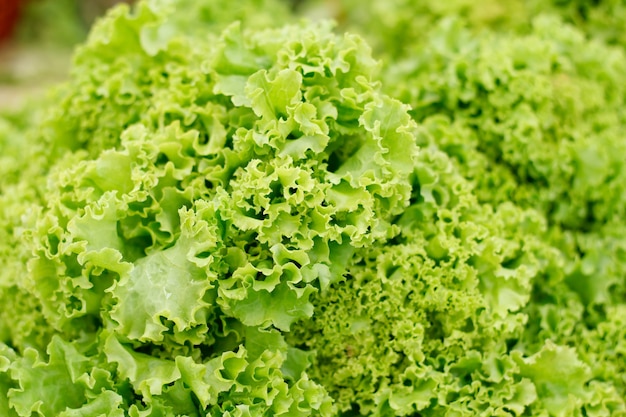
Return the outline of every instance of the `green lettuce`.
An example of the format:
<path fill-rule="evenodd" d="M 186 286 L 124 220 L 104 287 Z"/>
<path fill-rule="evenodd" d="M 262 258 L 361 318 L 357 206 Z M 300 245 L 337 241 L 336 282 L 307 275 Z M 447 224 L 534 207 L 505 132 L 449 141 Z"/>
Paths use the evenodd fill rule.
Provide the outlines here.
<path fill-rule="evenodd" d="M 169 26 L 170 5 L 141 4 L 132 12 L 121 6 L 99 23 L 77 55 L 72 79 L 56 93 L 60 104 L 45 114 L 35 141 L 43 141 L 47 158 L 36 177 L 23 179 L 25 185 L 46 178 L 41 198 L 25 209 L 34 214 L 24 220 L 7 214 L 7 229 L 20 227 L 26 260 L 22 278 L 4 281 L 3 301 L 16 305 L 25 293 L 47 331 L 34 346 L 19 338 L 23 330 L 9 329 L 4 339 L 20 353 L 8 368 L 8 406 L 19 415 L 83 415 L 108 408 L 107 415 L 332 415 L 332 401 L 323 387 L 306 375 L 309 354 L 285 343 L 282 334 L 297 321 L 314 313 L 310 297 L 339 279 L 354 250 L 388 238 L 392 221 L 409 201 L 411 188 L 407 181 L 417 149 L 412 132 L 414 126 L 404 105 L 378 92 L 371 73 L 377 66 L 363 40 L 354 36 L 335 36 L 330 25 L 297 25 L 259 31 L 232 24 L 220 32 L 209 32 L 205 40 Z M 102 83 L 90 78 L 98 66 Z M 84 101 L 90 93 L 98 99 Z"/>
<path fill-rule="evenodd" d="M 503 7 L 489 1 L 482 17 L 470 2 L 407 4 L 384 17 L 379 34 L 369 34 L 377 49 L 402 32 L 407 41 L 385 52 L 381 64 L 361 36 L 336 33 L 335 23 L 300 21 L 283 3 L 255 0 L 234 3 L 179 0 L 143 0 L 132 8 L 120 5 L 95 25 L 86 42 L 77 48 L 70 78 L 41 101 L 14 115 L 0 115 L 0 412 L 10 417 L 295 416 L 626 416 L 624 276 L 626 271 L 624 145 L 624 51 L 603 38 L 591 39 L 553 16 L 529 23 L 525 15 L 507 17 Z M 361 7 L 362 29 L 373 17 Z"/>
<path fill-rule="evenodd" d="M 579 358 L 605 358 L 584 361 L 596 373 L 589 385 L 594 387 L 593 399 L 578 392 L 570 397 L 589 401 L 586 410 L 611 415 L 620 411 L 623 396 L 623 364 L 620 359 L 603 353 L 606 349 L 598 340 L 605 331 L 616 332 L 614 312 L 624 303 L 624 233 L 623 215 L 626 208 L 623 140 L 624 110 L 622 75 L 626 60 L 623 49 L 585 38 L 582 32 L 563 23 L 558 19 L 544 17 L 534 20 L 531 33 L 523 36 L 490 32 L 473 36 L 459 19 L 443 21 L 430 34 L 425 47 L 414 48 L 406 60 L 388 68 L 391 92 L 412 105 L 411 115 L 425 127 L 419 143 L 436 145 L 449 155 L 461 174 L 471 182 L 476 196 L 481 203 L 497 207 L 513 203 L 523 209 L 535 211 L 546 223 L 546 228 L 537 234 L 555 256 L 549 263 L 542 262 L 533 279 L 530 302 L 524 304 L 529 324 L 515 344 L 529 354 L 542 351 L 549 341 L 575 348 Z M 563 395 L 553 406 L 550 401 L 542 401 L 552 415 L 573 415 L 578 406 L 563 403 L 568 397 Z M 574 387 L 566 387 L 562 392 L 574 392 Z"/>

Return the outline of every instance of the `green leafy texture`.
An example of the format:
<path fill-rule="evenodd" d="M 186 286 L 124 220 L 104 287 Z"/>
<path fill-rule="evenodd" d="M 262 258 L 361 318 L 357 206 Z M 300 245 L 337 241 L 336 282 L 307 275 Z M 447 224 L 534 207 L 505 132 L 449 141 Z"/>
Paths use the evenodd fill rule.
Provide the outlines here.
<path fill-rule="evenodd" d="M 14 409 L 10 406 L 8 398 L 8 391 L 15 387 L 15 383 L 11 379 L 8 373 L 10 365 L 16 358 L 16 353 L 10 348 L 3 343 L 0 343 L 0 412 L 7 417 L 15 417 L 18 415 Z"/>
<path fill-rule="evenodd" d="M 47 353 L 50 359 L 46 362 L 42 361 L 38 352 L 33 349 L 27 349 L 23 357 L 15 359 L 10 366 L 10 374 L 12 379 L 17 381 L 18 387 L 9 389 L 8 394 L 9 403 L 19 416 L 30 416 L 34 413 L 43 416 L 57 415 L 68 408 L 78 408 L 86 399 L 89 391 L 96 391 L 105 387 L 108 381 L 106 380 L 109 375 L 106 371 L 93 369 L 88 358 L 84 356 L 71 344 L 55 336 L 48 346 Z"/>
<path fill-rule="evenodd" d="M 262 33 L 252 39 L 244 38 L 236 25 L 226 30 L 211 59 L 203 59 L 203 70 L 183 69 L 196 78 L 191 94 L 196 98 L 196 89 L 204 89 L 205 104 L 197 110 L 213 120 L 215 135 L 202 124 L 184 128 L 185 120 L 174 120 L 166 127 L 153 123 L 154 114 L 148 114 L 146 123 L 127 128 L 118 149 L 106 149 L 94 160 L 81 151 L 68 155 L 53 167 L 46 208 L 33 233 L 35 257 L 30 263 L 32 291 L 41 299 L 44 313 L 60 330 L 91 328 L 103 300 L 113 299 L 112 317 L 131 339 L 159 341 L 167 326 L 161 319 L 175 324 L 174 337 L 201 337 L 183 333 L 206 320 L 204 297 L 217 303 L 225 313 L 249 325 L 273 325 L 286 331 L 294 320 L 312 314 L 308 296 L 331 280 L 334 257 L 388 235 L 389 218 L 400 213 L 410 194 L 407 178 L 415 151 L 411 121 L 402 105 L 376 93 L 367 77 L 374 64 L 361 41 L 354 37 L 335 38 L 325 26 L 301 29 L 294 27 Z M 249 80 L 230 96 L 211 93 L 222 89 L 221 71 L 232 71 L 232 61 L 251 53 L 264 68 L 254 72 L 252 60 L 235 72 L 250 73 Z M 145 315 L 146 328 L 130 328 L 137 314 Z M 122 25 L 129 18 L 112 13 L 110 25 Z M 249 106 L 233 106 L 238 94 L 248 98 Z M 276 90 L 258 88 L 259 76 Z M 159 289 L 155 296 L 146 297 L 144 286 Z M 306 142 L 293 153 L 294 142 Z M 301 33 L 301 40 L 291 39 L 292 33 Z M 128 24 L 139 32 L 136 19 Z M 170 45 L 176 50 L 183 37 Z M 199 123 L 199 115 L 192 114 L 191 120 Z M 229 131 L 231 144 L 222 136 Z M 305 143 L 318 142 L 311 150 Z M 292 42 L 279 44 L 281 37 Z"/>
<path fill-rule="evenodd" d="M 71 87 L 62 89 L 57 96 L 57 109 L 48 113 L 48 123 L 44 123 L 45 137 L 50 144 L 49 153 L 53 156 L 67 149 L 87 148 L 94 155 L 109 147 L 116 147 L 122 130 L 146 116 L 150 116 L 150 123 L 163 126 L 177 119 L 184 120 L 186 126 L 195 123 L 210 128 L 215 112 L 204 107 L 210 90 L 197 89 L 207 83 L 206 76 L 199 67 L 205 61 L 212 43 L 207 37 L 216 41 L 222 29 L 235 21 L 241 21 L 244 26 L 260 28 L 282 24 L 289 20 L 282 3 L 269 0 L 252 0 L 241 2 L 196 2 L 184 0 L 155 0 L 141 3 L 131 12 L 126 4 L 110 10 L 108 18 L 97 21 L 86 43 L 77 48 L 72 68 Z"/>
<path fill-rule="evenodd" d="M 320 387 L 308 380 L 306 373 L 295 376 L 286 376 L 280 368 L 290 359 L 285 360 L 286 346 L 280 335 L 275 334 L 271 344 L 254 347 L 258 354 L 241 346 L 237 351 L 224 353 L 204 364 L 197 364 L 187 358 L 177 357 L 176 363 L 182 374 L 182 380 L 188 385 L 204 407 L 213 415 L 249 416 L 254 415 L 286 415 L 290 416 L 327 415 L 332 411 L 331 401 Z M 246 344 L 268 341 L 266 337 L 258 334 L 252 336 Z"/>
<path fill-rule="evenodd" d="M 269 27 L 279 26 L 293 19 L 286 3 L 280 0 L 248 0 L 240 2 L 216 2 L 185 0 L 149 0 L 148 4 L 153 8 L 158 9 L 168 8 L 166 24 L 160 27 L 148 27 L 142 30 L 141 36 L 146 40 L 150 38 L 158 42 L 163 40 L 175 33 L 201 37 L 205 37 L 208 32 L 218 33 L 232 22 L 240 21 L 248 27 L 261 29 Z"/>
<path fill-rule="evenodd" d="M 12 363 L 11 405 L 21 416 L 27 413 L 81 415 L 112 406 L 110 413 L 132 415 L 333 415 L 330 396 L 306 375 L 312 355 L 285 344 L 276 329 L 287 332 L 295 321 L 313 315 L 311 296 L 339 280 L 354 251 L 388 239 L 397 227 L 390 224 L 409 203 L 411 187 L 408 181 L 417 152 L 412 121 L 404 105 L 379 93 L 372 77 L 377 66 L 366 44 L 355 35 L 335 36 L 329 24 L 288 26 L 263 31 L 242 29 L 243 24 L 232 24 L 220 35 L 205 31 L 204 39 L 176 27 L 168 18 L 174 6 L 140 3 L 131 15 L 126 7 L 117 8 L 96 26 L 88 41 L 77 53 L 73 78 L 56 93 L 61 105 L 51 108 L 39 126 L 39 140 L 48 157 L 31 183 L 43 179 L 42 202 L 32 202 L 26 219 L 9 218 L 22 229 L 27 274 L 6 295 L 14 306 L 23 293 L 34 305 L 48 331 L 33 342 L 7 329 L 6 342 L 18 344 L 24 355 Z M 226 386 L 207 397 L 200 386 L 184 379 L 185 371 L 194 374 L 206 366 L 225 368 Z M 36 379 L 61 381 L 55 389 L 72 391 L 71 399 L 45 400 L 56 393 L 34 388 Z M 79 382 L 98 369 L 110 371 L 105 392 Z M 75 352 L 74 345 L 85 338 L 100 341 Z M 49 338 L 49 362 L 39 359 Z M 269 333 L 272 344 L 260 336 Z M 31 364 L 39 374 L 26 371 Z"/>
<path fill-rule="evenodd" d="M 621 79 L 626 63 L 623 51 L 586 40 L 581 33 L 552 19 L 540 19 L 535 22 L 533 32 L 525 37 L 507 36 L 486 33 L 467 42 L 468 33 L 457 20 L 442 24 L 431 36 L 429 49 L 416 50 L 414 64 L 397 67 L 389 73 L 395 79 L 409 79 L 407 83 L 396 85 L 398 94 L 413 105 L 413 116 L 428 129 L 419 142 L 436 143 L 454 159 L 462 173 L 474 183 L 477 196 L 482 202 L 493 204 L 513 201 L 525 208 L 534 208 L 546 218 L 550 227 L 543 238 L 561 252 L 564 262 L 559 270 L 554 268 L 539 276 L 534 285 L 533 304 L 529 304 L 530 323 L 536 323 L 547 309 L 579 311 L 582 319 L 592 328 L 608 318 L 604 312 L 606 307 L 624 303 L 624 235 L 623 214 L 626 206 L 624 198 L 626 183 L 622 134 L 624 123 L 623 83 Z M 567 333 L 540 332 L 544 339 L 535 340 L 540 346 L 547 337 L 561 342 Z M 575 345 L 582 343 L 582 333 L 577 333 L 579 339 L 569 342 Z M 528 336 L 532 339 L 538 334 L 531 329 Z"/>
<path fill-rule="evenodd" d="M 468 34 L 458 21 L 445 23 L 431 35 L 429 48 L 416 50 L 411 65 L 398 66 L 399 74 L 389 74 L 410 81 L 396 84 L 398 94 L 413 106 L 413 117 L 432 126 L 440 146 L 457 159 L 465 176 L 477 182 L 477 192 L 482 201 L 498 203 L 511 200 L 545 213 L 553 224 L 576 230 L 587 230 L 622 217 L 624 208 L 623 141 L 619 140 L 624 117 L 621 75 L 626 67 L 625 53 L 586 40 L 579 32 L 554 20 L 536 20 L 532 34 L 522 38 L 487 33 L 467 43 Z M 450 123 L 450 134 L 444 125 Z"/>
<path fill-rule="evenodd" d="M 542 238 L 559 255 L 536 271 L 529 302 L 523 308 L 530 324 L 516 345 L 527 354 L 541 352 L 547 340 L 574 348 L 589 368 L 620 370 L 622 365 L 619 359 L 600 353 L 605 349 L 598 344 L 593 348 L 585 347 L 600 327 L 608 326 L 614 319 L 607 313 L 624 304 L 624 194 L 626 185 L 623 132 L 624 122 L 623 77 L 626 61 L 623 51 L 585 38 L 581 32 L 554 19 L 541 18 L 535 21 L 531 33 L 524 36 L 487 32 L 476 36 L 464 28 L 462 21 L 452 19 L 441 23 L 430 35 L 425 47 L 412 49 L 411 59 L 390 68 L 388 77 L 399 81 L 390 84 L 398 95 L 411 104 L 413 117 L 425 126 L 418 143 L 435 144 L 452 157 L 461 173 L 472 182 L 479 201 L 496 206 L 511 201 L 526 209 L 535 210 L 547 221 L 548 228 L 541 232 Z M 586 413 L 623 412 L 623 384 L 610 381 L 603 374 L 591 383 L 598 398 L 584 406 Z M 562 406 L 572 412 L 580 405 L 549 405 L 553 400 L 545 402 L 553 415 Z"/>
<path fill-rule="evenodd" d="M 563 348 L 548 343 L 541 351 L 520 363 L 521 375 L 532 380 L 543 403 L 550 414 L 556 416 L 570 416 L 580 408 L 580 404 L 586 400 L 585 384 L 589 377 L 589 370 L 583 363 L 579 361 L 573 349 Z"/>
<path fill-rule="evenodd" d="M 160 395 L 163 391 L 163 387 L 168 385 L 180 378 L 180 373 L 177 369 L 173 361 L 164 359 L 156 358 L 149 355 L 134 352 L 132 349 L 125 348 L 112 334 L 106 338 L 104 345 L 104 351 L 109 362 L 117 363 L 119 373 L 121 378 L 128 379 L 133 386 L 144 398 L 149 399 L 154 395 Z"/>
<path fill-rule="evenodd" d="M 40 151 L 42 146 L 34 141 L 35 134 L 28 126 L 37 124 L 44 110 L 29 106 L 21 110 L 0 114 L 0 256 L 2 263 L 0 275 L 0 342 L 10 342 L 12 347 L 22 351 L 25 347 L 34 347 L 45 350 L 53 331 L 43 318 L 38 301 L 27 291 L 23 288 L 21 280 L 27 275 L 26 264 L 31 252 L 24 243 L 24 232 L 26 227 L 33 224 L 36 214 L 31 208 L 34 202 L 40 201 L 40 191 L 43 184 L 39 180 L 45 159 Z M 43 99 L 42 104 L 47 103 L 47 99 Z"/>
<path fill-rule="evenodd" d="M 391 0 L 384 2 L 369 0 L 364 1 L 346 0 L 333 1 L 327 0 L 294 0 L 295 7 L 300 14 L 316 19 L 323 18 L 331 18 L 337 21 L 341 28 L 363 35 L 379 55 L 387 57 L 389 63 L 411 55 L 416 45 L 423 47 L 433 29 L 443 21 L 453 16 L 463 21 L 474 35 L 486 29 L 504 33 L 527 34 L 531 27 L 531 21 L 540 16 L 551 16 L 576 26 L 589 38 L 611 45 L 626 46 L 626 36 L 623 30 L 626 19 L 626 4 L 621 0 L 601 0 L 597 1 L 579 0 L 512 0 L 505 2 L 490 0 L 473 1 L 469 0 L 451 0 L 444 2 L 433 0 L 422 0 L 417 2 L 409 0 Z"/>
<path fill-rule="evenodd" d="M 93 416 L 104 417 L 124 417 L 125 415 L 123 409 L 119 407 L 122 405 L 122 397 L 115 392 L 107 390 L 105 391 L 93 400 L 79 408 L 75 409 L 67 409 L 58 415 L 61 417 L 89 417 Z"/>
<path fill-rule="evenodd" d="M 297 7 L 300 13 L 315 18 L 332 18 L 338 21 L 342 28 L 361 34 L 374 46 L 377 53 L 394 59 L 402 56 L 414 46 L 420 44 L 425 40 L 430 29 L 441 20 L 451 16 L 457 16 L 477 30 L 487 27 L 507 29 L 511 27 L 523 26 L 527 23 L 532 9 L 522 0 L 513 0 L 505 2 L 494 0 L 483 0 L 478 2 L 469 0 L 451 0 L 444 2 L 433 0 L 422 0 L 417 2 L 412 0 L 368 1 L 342 0 L 338 1 L 316 0 L 305 0 Z"/>
<path fill-rule="evenodd" d="M 358 251 L 343 280 L 332 285 L 328 292 L 315 297 L 316 309 L 311 319 L 301 322 L 286 336 L 288 343 L 317 352 L 309 374 L 329 390 L 341 411 L 358 415 L 398 416 L 403 415 L 496 415 L 553 414 L 551 391 L 541 390 L 543 381 L 530 378 L 519 365 L 521 351 L 511 351 L 508 346 L 524 333 L 527 317 L 521 310 L 530 300 L 533 279 L 536 274 L 559 266 L 562 259 L 558 251 L 538 239 L 545 231 L 546 225 L 536 211 L 524 211 L 510 204 L 494 209 L 477 203 L 469 182 L 460 176 L 446 155 L 432 147 L 421 149 L 412 178 L 413 191 L 410 205 L 396 222 L 401 231 L 387 245 L 364 248 Z M 579 394 L 572 387 L 554 382 L 563 393 Z M 591 378 L 585 374 L 584 383 Z"/>
<path fill-rule="evenodd" d="M 588 2 L 584 0 L 553 0 L 548 2 L 540 1 L 531 1 L 527 2 L 527 8 L 533 13 L 538 13 L 542 12 L 547 13 L 557 14 L 566 21 L 575 25 L 579 28 L 584 31 L 587 36 L 609 44 L 616 44 L 622 47 L 626 46 L 626 38 L 623 29 L 626 19 L 626 4 L 620 0 L 605 0 Z"/>
<path fill-rule="evenodd" d="M 626 414 L 624 370 L 624 237 L 623 119 L 623 51 L 592 41 L 556 20 L 539 20 L 522 35 L 472 31 L 478 27 L 525 27 L 526 15 L 504 13 L 521 5 L 466 2 L 403 4 L 406 12 L 383 13 L 388 3 L 378 5 L 377 47 L 388 44 L 387 54 L 408 57 L 385 65 L 385 88 L 409 103 L 410 107 L 379 92 L 378 66 L 364 40 L 354 35 L 336 36 L 330 23 L 282 25 L 292 19 L 281 5 L 255 0 L 233 3 L 147 0 L 132 10 L 120 6 L 99 22 L 76 55 L 71 79 L 42 104 L 44 114 L 5 116 L 0 124 L 0 192 L 0 411 L 10 416 L 299 416 L 318 415 L 439 416 L 618 416 Z M 466 17 L 444 20 L 432 33 L 430 28 L 451 11 Z"/>

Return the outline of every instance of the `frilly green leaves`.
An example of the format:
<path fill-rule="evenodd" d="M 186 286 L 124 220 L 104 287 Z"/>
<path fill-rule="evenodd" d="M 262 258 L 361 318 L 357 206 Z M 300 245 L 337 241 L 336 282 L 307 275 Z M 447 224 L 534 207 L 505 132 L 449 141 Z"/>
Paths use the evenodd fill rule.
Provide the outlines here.
<path fill-rule="evenodd" d="M 522 4 L 485 1 L 481 14 L 471 2 L 384 2 L 369 10 L 345 0 L 346 19 L 381 20 L 376 46 L 394 46 L 383 56 L 399 58 L 380 65 L 361 36 L 335 33 L 334 23 L 296 22 L 284 4 L 268 0 L 223 1 L 149 0 L 115 8 L 95 26 L 87 42 L 77 48 L 71 78 L 33 110 L 0 118 L 0 414 L 11 417 L 294 416 L 622 416 L 626 414 L 624 277 L 626 261 L 624 141 L 624 51 L 594 40 L 553 18 L 540 18 L 528 26 L 523 15 L 505 18 L 503 10 L 517 10 Z M 475 30 L 511 24 L 508 33 Z M 462 17 L 441 19 L 451 11 Z M 381 12 L 395 6 L 395 16 Z M 416 11 L 424 15 L 411 24 Z"/>

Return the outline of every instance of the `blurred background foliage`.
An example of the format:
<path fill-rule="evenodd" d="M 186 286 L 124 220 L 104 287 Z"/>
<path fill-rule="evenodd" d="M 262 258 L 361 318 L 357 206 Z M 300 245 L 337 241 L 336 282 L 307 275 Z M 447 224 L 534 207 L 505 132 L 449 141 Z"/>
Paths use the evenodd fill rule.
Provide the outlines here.
<path fill-rule="evenodd" d="M 467 30 L 470 35 L 486 31 L 524 35 L 532 32 L 532 23 L 538 15 L 551 15 L 562 22 L 574 25 L 589 38 L 606 45 L 622 47 L 626 44 L 626 0 L 384 0 L 278 0 L 294 12 L 290 15 L 282 10 L 285 21 L 301 18 L 317 19 L 328 18 L 335 20 L 339 32 L 348 31 L 362 34 L 374 49 L 375 55 L 385 64 L 393 63 L 397 71 L 399 62 L 412 59 L 416 51 L 428 45 L 430 33 L 444 21 L 453 19 Z M 73 47 L 84 40 L 92 23 L 115 4 L 133 0 L 0 0 L 0 109 L 16 109 L 29 98 L 36 100 L 44 94 L 48 87 L 64 79 L 70 64 Z M 209 3 L 191 2 L 190 6 L 198 9 L 199 14 L 219 15 L 220 11 Z M 208 16 L 205 21 L 217 20 Z M 267 5 L 261 1 L 259 7 Z M 19 14 L 14 13 L 19 7 Z"/>
<path fill-rule="evenodd" d="M 63 80 L 66 76 L 69 67 L 74 46 L 84 40 L 95 19 L 121 0 L 0 0 L 0 109 L 16 109 L 29 100 L 38 100 L 50 86 Z"/>

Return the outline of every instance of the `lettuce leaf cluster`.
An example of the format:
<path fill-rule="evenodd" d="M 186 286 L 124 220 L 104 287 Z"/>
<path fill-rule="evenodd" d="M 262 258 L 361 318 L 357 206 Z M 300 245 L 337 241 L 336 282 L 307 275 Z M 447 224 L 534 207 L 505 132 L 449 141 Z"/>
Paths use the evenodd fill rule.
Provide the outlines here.
<path fill-rule="evenodd" d="M 143 3 L 132 14 L 125 8 L 117 9 L 95 29 L 86 45 L 77 53 L 73 79 L 54 97 L 60 102 L 40 124 L 47 164 L 31 182 L 45 180 L 39 201 L 8 214 L 6 234 L 19 234 L 27 248 L 14 248 L 15 256 L 26 262 L 3 281 L 2 304 L 16 308 L 4 312 L 3 390 L 7 400 L 3 412 L 14 415 L 208 415 L 332 415 L 333 403 L 324 388 L 305 374 L 310 354 L 287 344 L 282 336 L 297 320 L 313 315 L 312 294 L 324 290 L 343 274 L 343 268 L 357 249 L 388 238 L 393 220 L 407 203 L 412 189 L 407 181 L 417 149 L 411 132 L 414 127 L 404 105 L 378 92 L 371 74 L 376 65 L 363 41 L 355 36 L 335 36 L 328 25 L 297 25 L 259 31 L 243 30 L 237 23 L 206 39 L 171 30 L 167 7 Z M 41 334 L 29 334 L 27 321 L 42 326 Z M 17 311 L 32 310 L 30 314 L 11 320 Z M 17 218 L 17 212 L 30 212 L 28 218 Z"/>
<path fill-rule="evenodd" d="M 336 33 L 334 23 L 298 21 L 287 4 L 272 0 L 248 0 L 238 3 L 179 0 L 143 0 L 133 8 L 118 6 L 94 26 L 88 40 L 76 50 L 71 77 L 38 105 L 0 118 L 0 414 L 11 417 L 304 416 L 626 416 L 626 258 L 625 84 L 626 56 L 618 38 L 601 35 L 593 38 L 566 23 L 584 9 L 549 3 L 544 6 L 552 15 L 530 20 L 540 9 L 534 2 L 484 3 L 482 9 L 472 2 L 380 2 L 370 9 L 342 1 L 341 26 L 366 28 L 381 15 L 380 34 L 369 34 L 375 48 L 393 45 L 381 65 L 361 36 Z M 609 3 L 590 7 L 585 16 L 599 15 Z M 511 7 L 525 11 L 517 16 L 503 13 Z"/>

